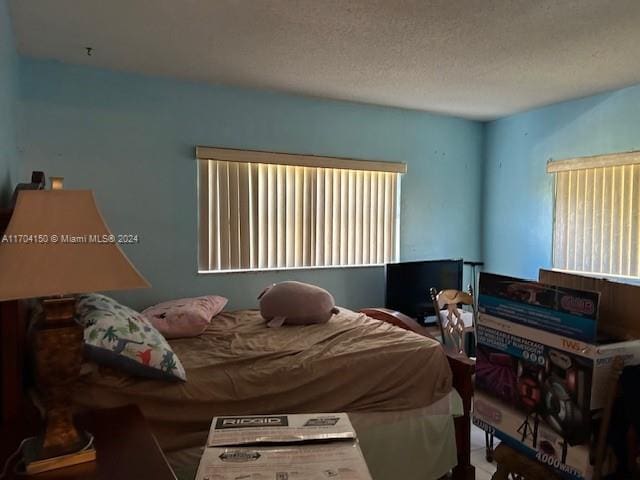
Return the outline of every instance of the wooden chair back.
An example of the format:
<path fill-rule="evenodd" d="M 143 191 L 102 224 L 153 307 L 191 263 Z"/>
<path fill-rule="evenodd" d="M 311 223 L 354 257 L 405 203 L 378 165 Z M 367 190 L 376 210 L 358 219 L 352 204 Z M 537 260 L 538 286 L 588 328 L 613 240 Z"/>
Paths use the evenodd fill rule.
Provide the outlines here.
<path fill-rule="evenodd" d="M 471 292 L 466 292 L 452 289 L 442 290 L 438 292 L 432 287 L 430 293 L 436 315 L 437 322 L 440 329 L 443 344 L 453 346 L 457 352 L 466 354 L 464 346 L 465 344 L 465 327 L 462 317 L 462 313 L 459 309 L 460 305 L 465 305 L 470 306 L 473 313 L 473 328 L 475 328 L 475 304 Z M 446 316 L 441 315 L 446 308 Z"/>

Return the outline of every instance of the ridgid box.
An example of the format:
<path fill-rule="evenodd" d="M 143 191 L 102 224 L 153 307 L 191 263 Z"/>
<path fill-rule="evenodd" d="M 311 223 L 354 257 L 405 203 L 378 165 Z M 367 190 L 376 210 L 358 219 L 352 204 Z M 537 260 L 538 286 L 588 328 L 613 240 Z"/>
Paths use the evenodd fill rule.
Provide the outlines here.
<path fill-rule="evenodd" d="M 480 279 L 478 303 L 476 385 L 474 404 L 474 423 L 527 455 L 551 466 L 565 478 L 588 479 L 593 475 L 594 450 L 608 388 L 613 359 L 620 355 L 626 364 L 640 364 L 640 340 L 624 341 L 609 333 L 617 328 L 601 328 L 600 323 L 614 323 L 619 320 L 599 318 L 603 309 L 601 292 L 584 290 L 482 273 Z M 574 275 L 558 279 L 564 285 L 572 285 Z M 636 298 L 640 299 L 640 288 L 633 287 Z M 589 284 L 594 288 L 605 285 L 594 281 Z M 615 289 L 615 284 L 607 282 L 606 289 Z"/>
<path fill-rule="evenodd" d="M 304 480 L 323 479 L 372 480 L 358 443 L 356 434 L 346 413 L 325 413 L 321 414 L 266 415 L 215 417 L 212 422 L 208 440 L 199 465 L 196 480 L 234 480 L 241 479 Z"/>

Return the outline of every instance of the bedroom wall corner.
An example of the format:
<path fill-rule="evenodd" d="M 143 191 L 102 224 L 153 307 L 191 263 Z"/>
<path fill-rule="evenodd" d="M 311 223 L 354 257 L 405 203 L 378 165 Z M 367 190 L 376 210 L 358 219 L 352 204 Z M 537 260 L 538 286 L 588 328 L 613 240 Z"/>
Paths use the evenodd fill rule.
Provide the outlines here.
<path fill-rule="evenodd" d="M 483 266 L 479 268 L 479 272 L 485 270 L 486 263 L 485 260 L 485 254 L 486 218 L 487 214 L 485 206 L 486 198 L 487 180 L 487 175 L 486 171 L 488 151 L 487 146 L 487 135 L 490 122 L 486 121 L 482 121 L 481 163 L 480 180 L 480 197 L 478 210 L 479 226 L 478 231 L 479 253 L 479 257 L 478 261 L 483 262 Z"/>
<path fill-rule="evenodd" d="M 16 51 L 10 15 L 7 0 L 0 0 L 0 206 L 6 205 L 15 185 L 19 180 L 20 172 L 18 154 L 16 146 L 16 123 L 18 88 L 18 57 Z"/>
<path fill-rule="evenodd" d="M 483 252 L 486 271 L 528 278 L 537 278 L 538 268 L 552 266 L 552 251 L 554 178 L 545 172 L 547 160 L 618 152 L 640 149 L 640 84 L 576 100 L 556 104 L 490 122 L 486 127 L 485 176 L 483 191 Z"/>

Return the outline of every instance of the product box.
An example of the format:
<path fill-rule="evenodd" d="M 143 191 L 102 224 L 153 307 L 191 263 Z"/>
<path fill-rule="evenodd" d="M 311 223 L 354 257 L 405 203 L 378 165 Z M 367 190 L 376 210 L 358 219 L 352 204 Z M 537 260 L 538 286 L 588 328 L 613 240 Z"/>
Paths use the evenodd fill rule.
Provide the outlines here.
<path fill-rule="evenodd" d="M 616 328 L 602 328 L 599 324 L 619 321 L 601 318 L 601 312 L 612 306 L 604 306 L 600 291 L 580 290 L 566 286 L 576 283 L 573 275 L 559 279 L 560 286 L 483 273 L 480 278 L 478 302 L 476 384 L 474 403 L 474 423 L 525 454 L 551 466 L 565 478 L 587 479 L 592 477 L 596 443 L 604 405 L 610 391 L 608 387 L 613 359 L 618 356 L 623 358 L 625 365 L 640 364 L 640 340 L 622 341 L 609 333 Z M 593 289 L 601 286 L 596 279 L 589 279 L 590 285 Z M 615 284 L 608 282 L 606 288 L 615 290 Z M 640 298 L 640 287 L 636 291 L 636 298 Z"/>
<path fill-rule="evenodd" d="M 372 480 L 358 444 L 356 434 L 346 413 L 323 414 L 273 415 L 218 417 L 213 419 L 207 443 L 199 465 L 196 480 L 231 480 L 240 479 L 299 480 L 341 479 L 348 480 Z"/>

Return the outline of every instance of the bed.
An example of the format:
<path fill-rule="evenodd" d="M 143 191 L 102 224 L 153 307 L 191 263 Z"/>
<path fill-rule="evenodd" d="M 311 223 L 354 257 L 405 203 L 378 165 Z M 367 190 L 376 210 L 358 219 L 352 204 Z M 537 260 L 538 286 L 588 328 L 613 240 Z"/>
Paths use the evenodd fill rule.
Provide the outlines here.
<path fill-rule="evenodd" d="M 464 362 L 448 356 L 435 340 L 363 314 L 340 308 L 340 313 L 325 325 L 268 329 L 256 310 L 219 314 L 202 335 L 191 339 L 172 340 L 171 345 L 186 369 L 187 381 L 183 383 L 138 378 L 88 363 L 75 392 L 74 403 L 78 409 L 112 407 L 133 403 L 140 407 L 171 463 L 178 471 L 196 465 L 212 416 L 217 415 L 345 411 L 349 413 L 361 443 L 362 449 L 375 480 L 395 479 L 420 480 L 439 478 L 453 468 L 454 478 L 474 479 L 473 467 L 465 469 L 464 457 L 468 452 L 468 402 L 460 385 L 461 376 L 453 376 L 451 366 L 460 369 Z"/>
<path fill-rule="evenodd" d="M 368 309 L 357 313 L 341 308 L 339 313 L 326 325 L 268 329 L 258 312 L 247 310 L 217 315 L 203 335 L 190 339 L 172 340 L 171 345 L 187 370 L 187 382 L 177 383 L 136 378 L 92 365 L 87 368 L 76 390 L 75 403 L 78 409 L 108 407 L 132 403 L 139 405 L 172 464 L 180 469 L 196 463 L 212 416 L 231 414 L 347 411 L 350 415 L 375 480 L 402 478 L 406 480 L 438 478 L 452 468 L 455 479 L 472 479 L 476 475 L 469 461 L 469 442 L 472 363 L 464 357 L 446 351 L 414 321 L 403 315 L 383 309 Z M 18 417 L 24 397 L 21 372 L 26 351 L 26 315 L 18 302 L 0 303 L 0 348 L 2 352 L 2 395 L 3 419 Z M 9 315 L 19 321 L 4 321 Z"/>
<path fill-rule="evenodd" d="M 398 470 L 405 467 L 402 478 L 409 480 L 441 477 L 457 464 L 453 416 L 462 414 L 462 400 L 452 387 L 452 374 L 443 349 L 437 341 L 340 307 L 338 314 L 325 324 L 270 329 L 257 310 L 224 312 L 216 316 L 202 335 L 192 338 L 171 340 L 171 346 L 184 365 L 187 375 L 187 382 L 171 382 L 137 378 L 90 363 L 81 379 L 74 398 L 77 408 L 108 408 L 134 403 L 140 407 L 172 464 L 179 469 L 196 463 L 213 415 L 300 413 L 345 411 L 349 413 L 360 438 L 364 454 L 376 480 L 396 479 Z"/>
<path fill-rule="evenodd" d="M 395 479 L 420 480 L 439 478 L 453 468 L 454 478 L 474 479 L 473 467 L 464 469 L 464 456 L 468 451 L 468 409 L 461 375 L 451 373 L 468 363 L 446 354 L 439 343 L 423 335 L 370 316 L 391 316 L 397 322 L 411 320 L 387 311 L 369 311 L 369 315 L 342 309 L 328 324 L 268 329 L 257 311 L 248 310 L 217 315 L 202 336 L 189 339 L 172 340 L 171 345 L 187 371 L 187 382 L 171 382 L 138 378 L 88 363 L 76 389 L 74 402 L 77 409 L 112 407 L 133 403 L 140 407 L 172 465 L 187 478 L 197 463 L 212 415 L 291 413 L 345 411 L 349 413 L 357 433 L 366 459 L 375 480 Z"/>
<path fill-rule="evenodd" d="M 183 466 L 190 457 L 181 454 L 183 450 L 204 445 L 212 415 L 299 413 L 349 411 L 360 436 L 366 458 L 370 463 L 381 457 L 376 445 L 400 445 L 405 455 L 393 455 L 395 465 L 412 464 L 416 471 L 429 472 L 428 478 L 438 478 L 456 465 L 456 454 L 452 414 L 462 414 L 461 400 L 452 388 L 452 377 L 445 353 L 438 342 L 365 315 L 342 308 L 327 324 L 269 329 L 257 310 L 224 312 L 216 316 L 203 334 L 197 337 L 170 341 L 172 347 L 187 371 L 187 382 L 171 382 L 137 378 L 92 364 L 80 381 L 74 399 L 79 408 L 107 408 L 133 403 L 138 405 L 149 422 L 160 444 L 174 465 Z M 380 474 L 378 465 L 376 479 L 394 478 Z M 433 444 L 439 447 L 439 455 L 434 455 Z"/>

